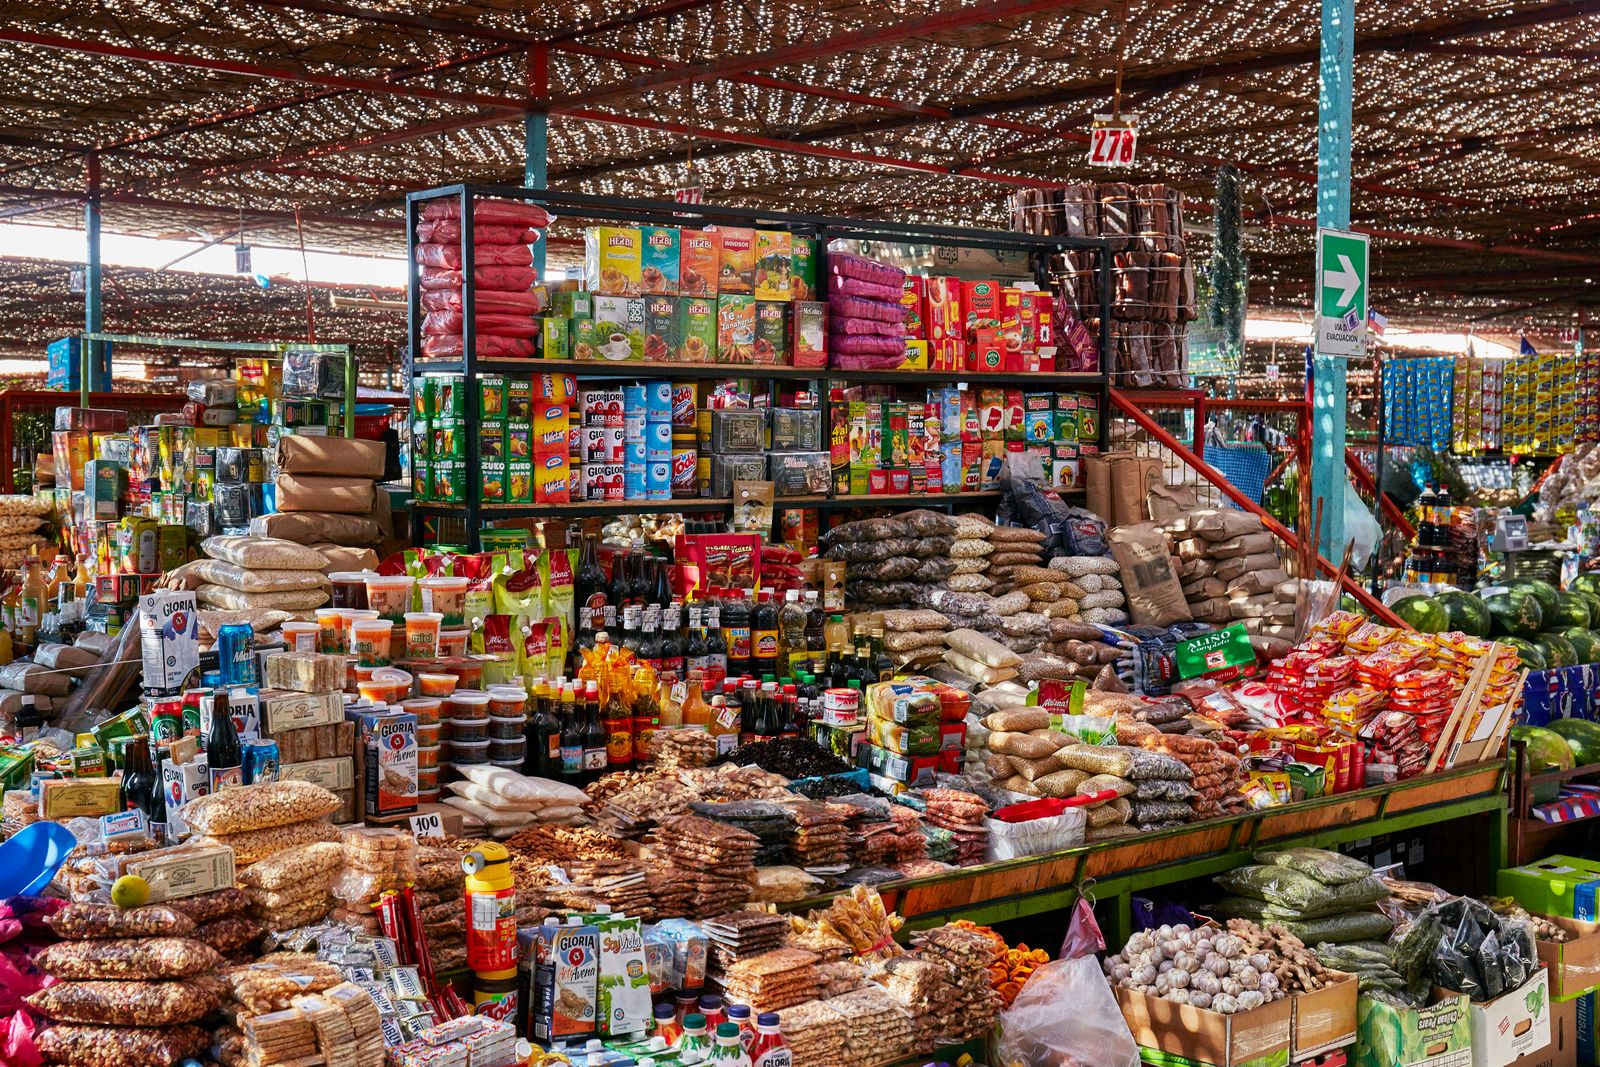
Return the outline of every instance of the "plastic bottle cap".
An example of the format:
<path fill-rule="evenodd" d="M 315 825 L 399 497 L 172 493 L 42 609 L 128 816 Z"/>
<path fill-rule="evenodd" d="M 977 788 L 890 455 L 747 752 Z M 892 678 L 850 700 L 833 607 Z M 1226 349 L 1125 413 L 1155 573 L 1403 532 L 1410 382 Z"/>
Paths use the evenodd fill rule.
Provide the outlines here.
<path fill-rule="evenodd" d="M 780 1017 L 779 1013 L 773 1012 L 762 1012 L 757 1017 L 757 1025 L 763 1027 L 770 1027 L 777 1028 L 780 1024 Z"/>
<path fill-rule="evenodd" d="M 736 1023 L 728 1022 L 723 1022 L 718 1025 L 717 1030 L 717 1037 L 720 1039 L 732 1039 L 737 1040 L 739 1036 L 739 1028 Z"/>
<path fill-rule="evenodd" d="M 751 1013 L 751 1009 L 745 1005 L 734 1004 L 728 1006 L 726 1010 L 730 1019 L 746 1019 L 750 1017 Z"/>

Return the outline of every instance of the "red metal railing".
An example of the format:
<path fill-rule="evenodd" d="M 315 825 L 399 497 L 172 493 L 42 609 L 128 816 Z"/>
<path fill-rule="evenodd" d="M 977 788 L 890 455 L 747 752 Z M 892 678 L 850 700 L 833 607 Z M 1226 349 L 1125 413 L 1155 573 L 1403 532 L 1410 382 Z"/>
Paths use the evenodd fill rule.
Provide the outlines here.
<path fill-rule="evenodd" d="M 1298 553 L 1300 541 L 1296 534 L 1271 516 L 1164 429 L 1132 400 L 1112 387 L 1107 391 L 1112 405 L 1137 424 L 1156 441 L 1170 451 L 1239 507 L 1260 517 L 1264 527 Z M 1401 627 L 1407 625 L 1347 574 L 1341 578 L 1341 588 L 1355 599 L 1370 614 L 1390 626 Z M 1320 554 L 1316 558 L 1319 570 L 1331 578 L 1338 573 L 1338 567 Z"/>

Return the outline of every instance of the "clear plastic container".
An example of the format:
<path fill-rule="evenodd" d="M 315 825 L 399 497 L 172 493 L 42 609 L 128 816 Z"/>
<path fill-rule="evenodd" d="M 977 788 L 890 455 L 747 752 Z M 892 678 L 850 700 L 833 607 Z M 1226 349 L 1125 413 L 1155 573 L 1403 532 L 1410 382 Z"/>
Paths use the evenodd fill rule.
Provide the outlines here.
<path fill-rule="evenodd" d="M 458 741 L 452 740 L 450 747 L 450 762 L 456 766 L 480 765 L 488 762 L 488 750 L 490 742 L 486 739 L 479 741 Z"/>
<path fill-rule="evenodd" d="M 315 618 L 319 628 L 319 651 L 326 654 L 344 654 L 348 653 L 343 610 L 336 608 L 320 608 L 315 613 Z"/>
<path fill-rule="evenodd" d="M 357 619 L 353 624 L 353 650 L 360 667 L 381 667 L 389 664 L 391 657 L 392 636 L 396 624 L 388 619 Z"/>
<path fill-rule="evenodd" d="M 491 715 L 489 719 L 488 736 L 492 739 L 519 739 L 523 737 L 526 724 L 526 716 L 501 716 Z"/>
<path fill-rule="evenodd" d="M 447 627 L 459 627 L 463 625 L 465 598 L 470 582 L 466 577 L 428 577 L 420 580 L 422 606 L 424 611 L 440 613 L 443 617 L 443 625 Z"/>
<path fill-rule="evenodd" d="M 527 691 L 519 686 L 491 686 L 487 691 L 490 698 L 489 715 L 507 717 L 526 715 Z"/>
<path fill-rule="evenodd" d="M 498 761 L 491 761 L 492 765 L 514 770 L 520 770 L 523 762 L 519 757 L 518 759 Z"/>
<path fill-rule="evenodd" d="M 520 736 L 514 739 L 496 738 L 490 737 L 489 742 L 489 754 L 491 762 L 501 765 L 515 761 L 516 765 L 520 766 L 524 758 L 525 752 L 525 740 Z"/>
<path fill-rule="evenodd" d="M 365 680 L 358 678 L 358 691 L 360 695 L 376 703 L 396 704 L 408 699 L 412 686 L 412 676 L 406 671 L 391 667 L 378 667 L 373 669 Z"/>
<path fill-rule="evenodd" d="M 341 609 L 344 645 L 347 654 L 355 655 L 354 626 L 357 621 L 370 620 L 380 618 L 378 612 L 368 609 Z"/>
<path fill-rule="evenodd" d="M 419 803 L 436 802 L 439 797 L 439 767 L 423 768 L 419 767 L 417 773 L 417 798 Z"/>
<path fill-rule="evenodd" d="M 457 690 L 478 690 L 482 682 L 485 667 L 481 661 L 467 660 L 460 660 L 448 664 L 445 669 L 457 678 Z"/>
<path fill-rule="evenodd" d="M 447 720 L 449 737 L 452 745 L 463 741 L 474 742 L 488 739 L 489 719 L 475 719 L 471 720 L 451 718 Z"/>
<path fill-rule="evenodd" d="M 437 747 L 441 738 L 442 724 L 438 722 L 427 724 L 418 724 L 416 728 L 416 741 L 419 748 L 431 746 Z"/>
<path fill-rule="evenodd" d="M 405 654 L 407 659 L 420 659 L 429 660 L 438 658 L 442 615 L 435 612 L 408 612 L 404 614 L 405 637 Z"/>
<path fill-rule="evenodd" d="M 419 743 L 417 750 L 417 763 L 419 770 L 424 768 L 436 771 L 439 764 L 441 746 L 436 743 L 432 745 L 423 745 Z M 438 727 L 433 728 L 436 732 Z"/>
<path fill-rule="evenodd" d="M 468 639 L 470 631 L 466 629 L 441 629 L 439 637 L 439 650 L 438 654 L 440 658 L 450 658 L 464 656 L 466 652 Z"/>
<path fill-rule="evenodd" d="M 280 629 L 285 639 L 286 649 L 290 651 L 315 653 L 321 651 L 322 626 L 317 622 L 309 622 L 290 620 L 281 624 Z"/>
<path fill-rule="evenodd" d="M 444 701 L 444 714 L 452 720 L 466 720 L 486 722 L 489 716 L 489 694 L 483 692 L 466 690 L 458 690 Z"/>
<path fill-rule="evenodd" d="M 418 689 L 420 696 L 436 698 L 446 697 L 453 693 L 457 687 L 458 681 L 456 675 L 447 673 L 419 673 L 417 677 Z"/>
<path fill-rule="evenodd" d="M 416 580 L 408 575 L 370 575 L 365 578 L 368 603 L 367 607 L 378 612 L 380 617 L 402 625 L 406 613 L 412 609 L 412 590 Z"/>
<path fill-rule="evenodd" d="M 376 576 L 372 571 L 332 572 L 329 577 L 332 586 L 331 601 L 333 607 L 344 609 L 366 609 L 370 607 L 366 586 L 366 578 Z"/>
<path fill-rule="evenodd" d="M 415 716 L 419 727 L 426 725 L 437 725 L 442 717 L 443 698 L 425 695 L 400 701 L 400 707 L 405 711 Z M 431 677 L 426 675 L 418 675 L 419 686 L 423 678 Z"/>

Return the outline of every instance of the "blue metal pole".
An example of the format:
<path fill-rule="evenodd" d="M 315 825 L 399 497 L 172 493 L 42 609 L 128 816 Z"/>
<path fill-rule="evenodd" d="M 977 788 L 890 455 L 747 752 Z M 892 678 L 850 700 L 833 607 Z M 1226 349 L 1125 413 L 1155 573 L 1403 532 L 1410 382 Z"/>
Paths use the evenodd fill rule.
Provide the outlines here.
<path fill-rule="evenodd" d="M 547 184 L 548 117 L 544 111 L 532 111 L 524 119 L 525 160 L 524 167 L 524 185 L 528 188 L 545 188 Z M 530 97 L 539 101 L 548 100 L 548 47 L 542 44 L 531 47 L 528 56 L 528 87 Z M 546 263 L 546 243 L 541 239 L 533 250 L 534 261 L 533 267 L 543 282 Z"/>
<path fill-rule="evenodd" d="M 1352 91 L 1355 0 L 1321 0 L 1322 16 L 1319 79 L 1317 215 L 1319 227 L 1348 228 L 1350 221 Z M 1342 555 L 1345 539 L 1344 506 L 1347 394 L 1345 359 L 1318 355 L 1313 358 L 1311 487 L 1314 500 L 1323 500 L 1322 554 L 1336 560 Z M 1321 282 L 1317 278 L 1311 288 L 1315 295 Z"/>
<path fill-rule="evenodd" d="M 100 223 L 101 219 L 101 176 L 99 155 L 91 152 L 86 159 L 87 197 L 85 203 L 86 255 L 84 281 L 85 303 L 85 333 L 100 333 L 103 327 Z M 81 407 L 89 407 L 94 368 L 100 364 L 101 342 L 84 340 L 80 348 L 80 389 Z"/>

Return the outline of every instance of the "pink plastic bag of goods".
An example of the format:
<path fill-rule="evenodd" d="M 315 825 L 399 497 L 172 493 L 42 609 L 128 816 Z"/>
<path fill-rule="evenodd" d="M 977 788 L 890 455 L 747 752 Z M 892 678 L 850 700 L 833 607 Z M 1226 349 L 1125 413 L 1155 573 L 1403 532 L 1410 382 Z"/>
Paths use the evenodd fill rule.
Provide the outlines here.
<path fill-rule="evenodd" d="M 474 274 L 475 284 L 479 291 L 528 291 L 537 281 L 537 273 L 528 267 L 488 265 L 476 267 Z M 420 268 L 419 279 L 422 288 L 434 290 L 459 289 L 462 283 L 462 270 L 425 265 Z"/>
<path fill-rule="evenodd" d="M 830 355 L 830 366 L 835 369 L 892 370 L 900 366 L 904 361 L 903 351 L 895 354 L 879 353 L 844 353 L 836 352 Z"/>
<path fill-rule="evenodd" d="M 555 218 L 539 205 L 513 201 L 493 200 L 479 200 L 474 203 L 474 227 L 482 224 L 505 225 L 518 225 L 543 229 Z M 460 202 L 452 198 L 443 198 L 425 203 L 422 213 L 424 220 L 435 220 L 458 219 L 460 215 Z"/>
<path fill-rule="evenodd" d="M 908 335 L 904 322 L 890 322 L 872 319 L 833 317 L 829 323 L 829 333 L 838 336 L 879 336 L 903 339 Z"/>
<path fill-rule="evenodd" d="M 870 259 L 849 253 L 829 252 L 827 258 L 828 268 L 831 274 L 844 278 L 852 278 L 892 288 L 897 294 L 902 289 L 905 277 L 905 272 Z"/>
<path fill-rule="evenodd" d="M 476 309 L 479 315 L 490 313 L 497 314 L 536 315 L 548 306 L 548 292 L 542 285 L 525 292 L 510 292 L 485 290 L 475 293 Z M 463 308 L 463 298 L 458 286 L 454 289 L 426 289 L 421 295 L 422 308 L 426 312 L 455 311 L 460 312 Z"/>
<path fill-rule="evenodd" d="M 475 316 L 476 331 L 481 335 L 488 334 L 516 337 L 533 337 L 540 328 L 530 314 L 486 314 L 481 312 Z M 461 334 L 463 327 L 464 316 L 460 310 L 431 312 L 424 317 L 423 333 L 433 335 Z"/>
<path fill-rule="evenodd" d="M 472 230 L 474 245 L 500 245 L 533 244 L 540 239 L 541 231 L 527 226 L 494 225 L 476 222 Z M 438 243 L 460 243 L 462 230 L 459 220 L 432 220 L 424 219 L 418 223 L 417 233 L 419 241 Z"/>
<path fill-rule="evenodd" d="M 830 292 L 851 296 L 857 296 L 869 299 L 888 302 L 896 302 L 901 298 L 902 289 L 854 278 L 846 277 L 840 279 L 830 286 Z"/>
<path fill-rule="evenodd" d="M 879 355 L 896 357 L 894 366 L 904 359 L 905 346 L 903 339 L 890 337 L 833 335 L 831 339 L 831 346 L 834 353 L 848 355 Z M 834 366 L 843 366 L 836 359 Z"/>
<path fill-rule="evenodd" d="M 529 266 L 532 262 L 532 251 L 527 245 L 475 245 L 474 250 L 475 268 L 480 269 L 491 266 Z M 422 265 L 458 269 L 463 265 L 462 250 L 459 244 L 423 243 L 415 246 L 414 254 L 417 262 Z"/>
<path fill-rule="evenodd" d="M 861 318 L 900 323 L 904 322 L 905 310 L 901 305 L 869 300 L 840 294 L 834 294 L 829 297 L 829 306 L 831 315 L 849 318 Z"/>
<path fill-rule="evenodd" d="M 5 1023 L 0 1035 L 0 1063 L 10 1067 L 41 1067 L 43 1060 L 34 1043 L 36 1028 L 31 1015 L 25 1010 L 17 1010 Z"/>
<path fill-rule="evenodd" d="M 535 354 L 535 346 L 531 338 L 520 338 L 491 335 L 479 335 L 476 339 L 476 355 L 481 358 L 532 358 Z M 461 356 L 465 350 L 462 335 L 431 335 L 424 337 L 422 346 L 424 355 L 430 358 L 452 358 Z"/>

